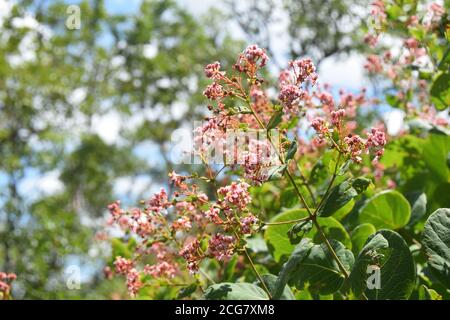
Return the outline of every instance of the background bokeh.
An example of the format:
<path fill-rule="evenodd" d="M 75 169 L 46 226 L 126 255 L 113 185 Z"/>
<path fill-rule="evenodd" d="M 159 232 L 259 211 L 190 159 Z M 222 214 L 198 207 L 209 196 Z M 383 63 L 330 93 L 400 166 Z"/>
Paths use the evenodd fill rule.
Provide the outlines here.
<path fill-rule="evenodd" d="M 233 64 L 238 53 L 251 42 L 266 48 L 271 59 L 270 76 L 275 76 L 288 60 L 309 55 L 318 66 L 321 82 L 352 92 L 366 86 L 370 95 L 376 95 L 380 84 L 365 77 L 363 37 L 370 8 L 368 0 L 253 0 L 249 1 L 173 0 L 94 0 L 76 1 L 38 0 L 34 1 L 0 0 L 0 270 L 14 272 L 19 276 L 13 287 L 13 297 L 20 299 L 92 298 L 97 299 L 119 298 L 125 291 L 123 280 L 105 280 L 102 269 L 111 257 L 110 243 L 101 241 L 107 217 L 106 206 L 116 198 L 129 205 L 150 195 L 166 183 L 168 171 L 174 167 L 169 154 L 171 133 L 179 127 L 191 128 L 193 121 L 201 119 L 207 104 L 201 93 L 206 82 L 203 72 L 203 65 L 219 59 L 226 70 Z M 71 31 L 65 26 L 68 4 L 78 4 L 81 10 L 81 29 Z M 380 104 L 377 110 L 387 119 L 388 131 L 400 130 L 401 115 Z M 80 289 L 70 290 L 67 286 L 67 271 L 71 265 L 79 268 L 82 282 Z"/>

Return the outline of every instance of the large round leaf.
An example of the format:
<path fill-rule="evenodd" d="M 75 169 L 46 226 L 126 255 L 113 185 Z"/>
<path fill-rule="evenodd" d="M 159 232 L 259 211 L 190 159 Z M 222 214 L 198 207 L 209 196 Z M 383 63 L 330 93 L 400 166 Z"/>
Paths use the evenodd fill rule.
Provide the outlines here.
<path fill-rule="evenodd" d="M 219 283 L 211 286 L 205 291 L 204 296 L 206 299 L 213 300 L 268 300 L 269 298 L 265 291 L 261 288 L 253 284 L 249 283 Z"/>
<path fill-rule="evenodd" d="M 366 202 L 360 210 L 359 217 L 361 223 L 369 223 L 375 226 L 377 230 L 385 228 L 388 229 L 397 229 L 406 225 L 410 219 L 411 213 L 411 208 L 409 203 L 402 194 L 396 191 L 389 190 L 377 194 L 366 201 Z"/>
<path fill-rule="evenodd" d="M 272 296 L 273 297 L 275 297 L 276 292 L 277 288 L 278 277 L 272 274 L 265 274 L 261 276 L 268 289 Z M 290 287 L 286 285 L 283 287 L 285 288 L 281 288 L 279 296 L 275 298 L 281 300 L 295 300 L 295 297 Z"/>
<path fill-rule="evenodd" d="M 297 245 L 294 252 L 288 260 L 283 266 L 280 272 L 274 297 L 278 297 L 281 293 L 286 283 L 290 283 L 294 285 L 299 289 L 303 289 L 304 285 L 308 283 L 310 291 L 323 295 L 331 294 L 340 289 L 345 279 L 338 266 L 326 244 L 312 244 L 309 239 L 303 239 L 301 243 Z M 337 256 L 348 271 L 350 271 L 354 262 L 354 257 L 351 251 L 345 248 L 343 244 L 334 240 L 330 240 L 330 243 Z"/>
<path fill-rule="evenodd" d="M 357 254 L 361 251 L 370 235 L 371 235 L 376 232 L 376 228 L 371 224 L 367 223 L 365 223 L 356 227 L 351 233 L 352 249 L 353 253 Z"/>
<path fill-rule="evenodd" d="M 442 208 L 437 210 L 431 214 L 426 223 L 424 229 L 422 242 L 425 248 L 428 258 L 428 264 L 436 277 L 448 288 L 450 288 L 450 209 L 446 208 Z"/>
<path fill-rule="evenodd" d="M 450 170 L 447 164 L 447 158 L 450 151 L 450 136 L 442 134 L 430 134 L 423 149 L 423 159 L 424 159 L 433 179 L 444 183 L 449 182 L 450 178 Z"/>
<path fill-rule="evenodd" d="M 375 300 L 392 300 L 408 299 L 413 290 L 416 276 L 415 266 L 414 261 L 408 246 L 402 237 L 394 231 L 390 230 L 380 230 L 369 238 L 357 258 L 353 269 L 350 278 L 351 287 L 356 295 L 361 296 L 363 292 L 367 298 Z M 376 269 L 379 269 L 379 287 L 369 288 L 367 281 L 369 277 L 376 274 Z M 368 266 L 372 267 L 368 273 Z"/>
<path fill-rule="evenodd" d="M 293 251 L 296 245 L 291 244 L 287 234 L 289 230 L 295 223 L 290 224 L 272 225 L 267 227 L 264 235 L 269 251 L 277 262 L 287 258 Z M 351 240 L 345 228 L 338 221 L 331 217 L 319 218 L 317 220 L 322 227 L 326 235 L 343 243 L 346 247 L 351 248 Z M 288 210 L 274 217 L 270 222 L 278 222 L 289 221 L 309 216 L 305 209 L 294 209 L 292 210 Z M 314 239 L 315 243 L 320 243 L 322 240 L 314 227 L 312 230 L 305 234 L 306 238 Z"/>

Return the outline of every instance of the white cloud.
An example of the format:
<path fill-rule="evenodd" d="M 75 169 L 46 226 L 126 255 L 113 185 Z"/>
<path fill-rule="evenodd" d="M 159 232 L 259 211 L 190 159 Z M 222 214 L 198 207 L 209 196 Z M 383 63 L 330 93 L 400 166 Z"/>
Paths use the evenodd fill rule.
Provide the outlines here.
<path fill-rule="evenodd" d="M 327 83 L 335 87 L 340 87 L 356 89 L 369 85 L 369 84 L 364 74 L 364 67 L 363 67 L 365 60 L 363 56 L 355 54 L 351 54 L 348 58 L 342 60 L 335 57 L 331 57 L 324 60 L 320 66 L 319 75 L 319 82 L 323 84 Z"/>
<path fill-rule="evenodd" d="M 114 185 L 114 194 L 120 198 L 124 197 L 126 194 L 132 198 L 136 199 L 144 195 L 148 195 L 147 192 L 153 190 L 151 186 L 151 179 L 147 176 L 140 176 L 136 177 L 121 177 L 116 179 Z"/>
<path fill-rule="evenodd" d="M 121 135 L 119 135 L 122 123 L 122 120 L 118 112 L 110 112 L 103 115 L 94 115 L 92 119 L 92 125 L 93 131 L 101 137 L 105 143 L 112 144 L 117 143 Z"/>
<path fill-rule="evenodd" d="M 393 109 L 393 110 L 385 112 L 383 115 L 384 120 L 386 124 L 388 134 L 392 136 L 394 136 L 400 133 L 400 132 L 404 127 L 404 119 L 405 115 L 404 111 L 397 109 Z"/>
<path fill-rule="evenodd" d="M 26 178 L 20 183 L 19 188 L 20 192 L 24 195 L 30 196 L 37 196 L 40 194 L 45 195 L 49 195 L 54 194 L 63 190 L 64 189 L 64 185 L 59 179 L 60 172 L 58 170 L 54 170 L 44 174 L 40 176 L 34 176 Z"/>

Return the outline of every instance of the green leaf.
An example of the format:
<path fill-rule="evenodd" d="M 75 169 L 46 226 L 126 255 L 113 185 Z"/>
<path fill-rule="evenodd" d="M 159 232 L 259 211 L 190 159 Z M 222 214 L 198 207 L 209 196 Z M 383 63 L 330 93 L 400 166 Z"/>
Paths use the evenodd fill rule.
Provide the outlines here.
<path fill-rule="evenodd" d="M 293 273 L 308 255 L 310 251 L 314 244 L 308 239 L 303 239 L 295 248 L 288 260 L 284 264 L 281 269 L 275 285 L 274 291 L 272 295 L 274 299 L 278 299 L 282 296 L 285 287 L 291 277 Z"/>
<path fill-rule="evenodd" d="M 293 140 L 286 154 L 285 158 L 285 162 L 287 162 L 292 159 L 295 155 L 297 150 L 297 141 L 295 140 Z"/>
<path fill-rule="evenodd" d="M 233 280 L 235 275 L 236 275 L 235 270 L 238 260 L 238 256 L 236 255 L 234 255 L 227 263 L 225 267 L 223 277 L 222 279 L 226 281 L 231 281 Z"/>
<path fill-rule="evenodd" d="M 181 299 L 189 296 L 197 290 L 197 284 L 192 284 L 179 290 L 177 297 L 177 299 Z"/>
<path fill-rule="evenodd" d="M 276 127 L 281 122 L 283 113 L 282 111 L 276 111 L 271 117 L 266 127 L 268 131 Z"/>
<path fill-rule="evenodd" d="M 450 209 L 446 208 L 441 208 L 432 213 L 428 219 L 424 227 L 422 242 L 425 248 L 428 258 L 428 264 L 433 273 L 443 285 L 450 289 Z"/>
<path fill-rule="evenodd" d="M 371 180 L 363 177 L 359 177 L 355 179 L 354 179 L 352 183 L 352 187 L 356 190 L 358 194 L 360 194 L 362 193 L 367 189 L 371 182 Z"/>
<path fill-rule="evenodd" d="M 293 252 L 295 245 L 291 244 L 288 235 L 288 233 L 293 224 L 268 225 L 264 235 L 269 251 L 274 258 L 275 261 L 279 262 L 284 259 L 285 259 Z M 345 228 L 335 219 L 331 217 L 320 217 L 316 219 L 322 227 L 326 235 L 343 243 L 346 247 L 351 248 L 351 240 Z M 307 217 L 309 213 L 304 209 L 291 209 L 283 212 L 274 217 L 270 222 L 277 222 L 288 221 Z M 317 232 L 315 228 L 312 229 L 303 236 L 308 238 L 313 239 L 315 243 L 321 243 L 323 240 Z"/>
<path fill-rule="evenodd" d="M 265 291 L 259 287 L 254 284 L 248 283 L 229 283 L 225 282 L 225 283 L 214 284 L 207 289 L 204 294 L 205 299 L 212 300 L 268 300 L 269 298 Z"/>
<path fill-rule="evenodd" d="M 394 108 L 400 108 L 400 105 L 401 101 L 396 95 L 388 94 L 387 94 L 385 98 L 387 103 Z"/>
<path fill-rule="evenodd" d="M 307 284 L 309 285 L 308 289 L 312 292 L 316 292 L 322 295 L 327 295 L 336 292 L 343 285 L 345 278 L 325 243 L 312 245 L 307 239 L 304 239 L 296 248 L 289 260 L 284 264 L 280 272 L 277 284 L 276 296 L 279 295 L 286 282 L 291 283 L 301 290 Z M 354 257 L 351 251 L 345 248 L 343 244 L 334 240 L 330 240 L 330 243 L 337 256 L 347 270 L 351 270 L 354 262 Z"/>
<path fill-rule="evenodd" d="M 372 224 L 366 223 L 357 226 L 350 234 L 352 243 L 352 251 L 356 254 L 360 252 L 364 246 L 367 240 L 370 236 L 376 232 L 376 229 Z"/>
<path fill-rule="evenodd" d="M 360 210 L 359 215 L 359 219 L 361 223 L 370 223 L 375 226 L 377 230 L 385 228 L 396 229 L 403 227 L 408 223 L 411 215 L 411 209 L 409 204 L 402 194 L 393 190 L 387 190 L 379 193 L 367 200 Z"/>
<path fill-rule="evenodd" d="M 277 289 L 277 285 L 278 277 L 272 274 L 265 274 L 261 276 L 268 289 L 272 296 L 273 297 L 274 297 Z M 285 285 L 284 288 L 285 289 L 281 288 L 281 294 L 278 294 L 278 295 L 277 299 L 282 300 L 295 300 L 295 297 L 292 291 L 289 286 Z"/>
<path fill-rule="evenodd" d="M 252 112 L 250 108 L 244 105 L 239 105 L 241 106 L 233 106 L 230 110 L 230 115 L 237 114 L 251 114 Z"/>
<path fill-rule="evenodd" d="M 414 226 L 425 214 L 426 212 L 427 202 L 427 198 L 425 193 L 419 192 L 413 192 L 409 194 L 408 193 L 407 198 L 411 206 L 411 217 L 409 222 L 408 225 L 410 227 Z"/>
<path fill-rule="evenodd" d="M 268 173 L 268 181 L 274 180 L 282 177 L 288 165 L 284 164 L 283 165 L 275 166 L 270 169 Z"/>
<path fill-rule="evenodd" d="M 424 285 L 421 285 L 419 288 L 418 292 L 419 300 L 442 300 L 442 298 L 435 290 L 431 289 Z"/>
<path fill-rule="evenodd" d="M 342 207 L 355 197 L 358 195 L 357 191 L 353 188 L 350 181 L 345 181 L 340 184 L 332 188 L 329 195 L 325 201 L 323 206 L 318 210 L 318 215 L 322 217 L 326 217 L 330 216 L 335 213 L 338 209 Z"/>
<path fill-rule="evenodd" d="M 343 207 L 360 193 L 366 190 L 366 189 L 370 183 L 370 179 L 362 178 L 363 177 L 352 180 L 347 180 L 332 188 L 329 195 L 325 201 L 323 206 L 318 210 L 318 215 L 322 217 L 327 217 L 332 215 L 338 211 L 339 209 Z"/>
<path fill-rule="evenodd" d="M 359 297 L 364 293 L 370 300 L 384 300 L 389 299 L 393 300 L 408 299 L 413 290 L 416 276 L 415 266 L 414 261 L 408 246 L 401 236 L 393 230 L 380 230 L 369 238 L 357 258 L 350 277 L 350 283 L 354 293 Z M 368 282 L 371 276 L 375 275 L 368 267 L 369 265 L 380 269 L 380 287 L 368 289 Z"/>
<path fill-rule="evenodd" d="M 115 238 L 113 238 L 111 242 L 112 246 L 112 256 L 115 257 L 120 256 L 124 258 L 129 259 L 132 257 L 132 252 L 134 248 L 136 245 L 136 241 L 134 238 L 130 238 L 130 240 L 126 243 L 124 243 L 121 239 Z"/>
<path fill-rule="evenodd" d="M 289 256 L 294 249 L 295 246 L 291 244 L 287 235 L 290 228 L 291 228 L 292 224 L 283 224 L 279 225 L 272 225 L 268 226 L 264 233 L 264 237 L 266 241 L 269 251 L 277 262 L 281 260 L 283 256 Z M 288 210 L 279 214 L 273 218 L 270 222 L 277 222 L 288 221 L 303 218 L 308 216 L 307 210 L 303 209 L 294 209 L 292 210 Z"/>
<path fill-rule="evenodd" d="M 435 105 L 438 110 L 443 110 L 447 108 L 450 104 L 450 73 L 447 72 L 440 75 L 433 83 L 430 90 L 431 97 L 432 101 Z"/>
<path fill-rule="evenodd" d="M 428 168 L 431 172 L 439 181 L 444 182 L 449 182 L 450 171 L 447 165 L 447 160 L 448 152 L 450 152 L 450 137 L 443 134 L 430 134 L 427 140 L 427 142 L 424 146 L 422 155 L 426 163 Z"/>
<path fill-rule="evenodd" d="M 311 230 L 313 226 L 313 224 L 311 220 L 306 220 L 308 221 L 303 221 L 295 224 L 289 229 L 287 234 L 289 238 L 291 244 L 297 244 L 301 241 L 305 234 Z"/>
<path fill-rule="evenodd" d="M 339 221 L 342 221 L 343 217 L 344 218 L 351 212 L 355 205 L 355 203 L 354 199 L 352 199 L 345 205 L 339 209 L 333 214 L 333 218 Z"/>

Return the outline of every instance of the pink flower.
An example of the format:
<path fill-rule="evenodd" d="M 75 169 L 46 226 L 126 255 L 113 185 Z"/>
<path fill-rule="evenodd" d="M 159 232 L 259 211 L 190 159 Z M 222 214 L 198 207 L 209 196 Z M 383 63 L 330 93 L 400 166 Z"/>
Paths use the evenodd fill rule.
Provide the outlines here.
<path fill-rule="evenodd" d="M 217 79 L 224 75 L 226 73 L 222 71 L 220 71 L 220 67 L 221 67 L 219 62 L 215 62 L 211 64 L 209 64 L 207 65 L 204 70 L 206 77 L 209 78 Z"/>
<path fill-rule="evenodd" d="M 250 141 L 248 150 L 242 154 L 243 161 L 242 165 L 244 169 L 245 173 L 245 178 L 250 180 L 257 185 L 261 184 L 268 179 L 269 168 L 274 165 L 278 164 L 279 160 L 275 154 L 271 154 L 272 147 L 269 141 L 265 140 L 260 140 L 252 139 Z"/>
<path fill-rule="evenodd" d="M 248 191 L 249 185 L 244 182 L 237 183 L 232 181 L 232 184 L 228 186 L 218 189 L 218 193 L 224 197 L 223 200 L 226 202 L 225 205 L 229 204 L 233 205 L 242 210 L 246 208 L 246 207 L 251 201 L 251 197 Z"/>
<path fill-rule="evenodd" d="M 326 92 L 322 92 L 318 94 L 317 93 L 317 97 L 323 105 L 324 108 L 327 109 L 334 109 L 334 105 L 335 105 L 332 95 Z"/>
<path fill-rule="evenodd" d="M 364 42 L 370 46 L 371 47 L 375 47 L 378 41 L 378 36 L 375 36 L 371 34 L 366 34 L 364 37 Z"/>
<path fill-rule="evenodd" d="M 150 275 L 156 278 L 171 278 L 175 277 L 177 270 L 176 266 L 165 261 L 164 261 L 154 265 L 146 265 L 144 268 L 144 273 L 148 275 Z"/>
<path fill-rule="evenodd" d="M 373 159 L 373 163 L 377 163 L 384 153 L 384 147 L 386 143 L 386 140 L 385 133 L 381 130 L 377 128 L 372 128 L 370 133 L 368 133 L 366 143 L 366 148 L 371 150 L 375 153 L 375 158 Z"/>
<path fill-rule="evenodd" d="M 205 211 L 205 216 L 209 218 L 213 223 L 218 224 L 222 224 L 223 222 L 219 215 L 220 211 L 220 209 L 215 207 L 212 207 Z"/>
<path fill-rule="evenodd" d="M 241 228 L 241 232 L 244 234 L 250 234 L 253 232 L 252 227 L 257 224 L 258 220 L 255 216 L 250 214 L 251 215 L 241 218 L 240 224 Z"/>
<path fill-rule="evenodd" d="M 364 140 L 358 135 L 351 135 L 351 134 L 343 139 L 345 140 L 344 141 L 347 145 L 347 150 L 349 153 L 351 157 L 351 159 L 358 163 L 362 161 L 361 155 L 365 147 L 364 142 Z"/>
<path fill-rule="evenodd" d="M 153 195 L 151 199 L 149 201 L 149 210 L 154 212 L 159 213 L 163 210 L 166 209 L 172 205 L 168 202 L 168 197 L 166 191 L 162 188 L 161 188 L 160 192 Z"/>
<path fill-rule="evenodd" d="M 438 21 L 445 13 L 445 9 L 440 5 L 436 3 L 432 3 L 429 8 L 429 11 L 432 13 L 433 17 L 433 21 Z"/>
<path fill-rule="evenodd" d="M 372 2 L 372 6 L 371 15 L 374 17 L 375 21 L 378 25 L 379 26 L 385 21 L 387 16 L 385 12 L 385 6 L 383 2 L 384 1 L 379 0 Z"/>
<path fill-rule="evenodd" d="M 140 275 L 138 271 L 137 270 L 133 268 L 127 273 L 127 286 L 130 296 L 135 297 L 138 292 L 141 287 L 142 289 L 143 284 L 140 279 Z"/>
<path fill-rule="evenodd" d="M 183 189 L 186 187 L 185 183 L 186 177 L 182 176 L 178 174 L 174 171 L 173 171 L 168 174 L 171 182 L 176 186 Z"/>
<path fill-rule="evenodd" d="M 324 135 L 328 133 L 329 131 L 326 121 L 322 118 L 320 117 L 316 117 L 318 118 L 313 119 L 311 123 L 312 126 L 315 131 L 320 134 Z"/>
<path fill-rule="evenodd" d="M 378 73 L 382 72 L 383 68 L 381 63 L 381 59 L 376 55 L 369 55 L 367 58 L 366 64 L 364 66 L 365 70 L 366 68 L 369 73 Z"/>
<path fill-rule="evenodd" d="M 194 140 L 196 152 L 203 154 L 207 152 L 211 147 L 211 149 L 220 150 L 227 143 L 226 136 L 226 129 L 224 126 L 226 123 L 226 118 L 222 119 L 218 118 L 209 118 L 202 126 L 198 127 L 194 130 Z"/>
<path fill-rule="evenodd" d="M 217 260 L 222 261 L 226 260 L 232 256 L 233 252 L 233 247 L 234 239 L 232 236 L 228 236 L 218 233 L 210 237 L 208 250 L 210 254 L 216 258 Z"/>
<path fill-rule="evenodd" d="M 389 179 L 387 183 L 387 187 L 390 189 L 395 189 L 397 185 L 395 181 L 391 179 Z"/>
<path fill-rule="evenodd" d="M 7 296 L 9 295 L 11 288 L 11 282 L 12 282 L 17 279 L 17 278 L 16 274 L 12 273 L 6 274 L 8 273 L 2 272 L 0 272 L 0 293 Z"/>
<path fill-rule="evenodd" d="M 259 67 L 261 67 L 265 66 L 268 60 L 268 57 L 265 50 L 260 48 L 255 44 L 254 44 L 247 47 L 244 52 L 244 55 L 248 62 L 252 64 L 256 64 L 256 62 L 259 62 Z"/>
<path fill-rule="evenodd" d="M 366 136 L 368 137 L 366 143 L 367 148 L 380 147 L 384 147 L 385 143 L 386 145 L 386 140 L 385 133 L 381 130 L 377 128 L 372 128 L 370 133 Z"/>
<path fill-rule="evenodd" d="M 289 70 L 282 70 L 279 75 L 279 83 L 280 87 L 284 86 L 284 85 L 292 83 L 291 82 L 291 72 L 290 74 Z"/>
<path fill-rule="evenodd" d="M 134 267 L 134 263 L 131 261 L 120 256 L 117 256 L 114 263 L 116 270 L 117 273 L 122 274 L 126 274 Z"/>
<path fill-rule="evenodd" d="M 201 254 L 200 253 L 200 243 L 196 238 L 195 240 L 188 243 L 179 251 L 179 255 L 185 259 L 187 263 L 187 266 L 190 272 L 193 273 L 197 272 L 199 267 L 199 263 L 202 258 Z"/>
<path fill-rule="evenodd" d="M 10 286 L 6 283 L 2 281 L 0 281 L 0 293 L 5 294 L 9 294 L 10 290 Z"/>
<path fill-rule="evenodd" d="M 223 97 L 224 95 L 223 87 L 219 84 L 215 82 L 205 87 L 207 88 L 203 91 L 203 95 L 207 97 L 208 99 L 213 100 L 217 100 Z"/>
<path fill-rule="evenodd" d="M 289 64 L 293 70 L 296 80 L 296 84 L 300 84 L 304 83 L 308 78 L 314 86 L 315 82 L 316 83 L 318 77 L 315 66 L 310 58 L 306 58 L 304 59 L 299 59 L 294 61 L 290 61 Z"/>
<path fill-rule="evenodd" d="M 282 104 L 288 108 L 291 108 L 299 105 L 300 99 L 304 98 L 306 95 L 306 91 L 305 91 L 301 89 L 297 86 L 295 85 L 287 84 L 283 86 L 282 86 L 278 97 Z"/>
<path fill-rule="evenodd" d="M 124 214 L 125 214 L 125 211 L 121 209 L 119 200 L 116 201 L 112 203 L 113 204 L 108 205 L 108 209 L 115 220 L 119 218 Z"/>
<path fill-rule="evenodd" d="M 192 226 L 191 222 L 189 218 L 185 216 L 183 216 L 173 221 L 172 226 L 174 230 L 188 230 L 192 228 Z"/>
<path fill-rule="evenodd" d="M 331 112 L 331 120 L 332 124 L 338 126 L 345 115 L 346 114 L 345 109 L 339 109 L 339 110 Z"/>
<path fill-rule="evenodd" d="M 185 201 L 180 201 L 175 204 L 175 207 L 178 212 L 182 213 L 186 212 L 187 213 L 191 213 L 195 211 L 195 207 L 192 203 Z"/>

